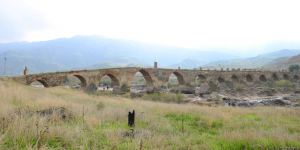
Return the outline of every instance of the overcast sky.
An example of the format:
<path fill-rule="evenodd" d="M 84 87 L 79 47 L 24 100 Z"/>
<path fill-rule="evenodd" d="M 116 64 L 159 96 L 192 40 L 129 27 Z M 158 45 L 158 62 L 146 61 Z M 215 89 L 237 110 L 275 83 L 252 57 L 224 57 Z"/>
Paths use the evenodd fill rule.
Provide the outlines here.
<path fill-rule="evenodd" d="M 267 45 L 271 43 L 289 42 L 300 43 L 300 0 L 294 0 L 202 0 L 183 0 L 179 1 L 173 0 L 149 0 L 147 1 L 139 0 L 33 0 L 0 0 L 0 42 L 27 41 L 35 41 L 46 40 L 63 37 L 69 37 L 77 35 L 98 35 L 106 37 L 131 40 L 157 44 L 191 48 L 213 48 L 236 49 L 243 51 L 261 50 Z"/>

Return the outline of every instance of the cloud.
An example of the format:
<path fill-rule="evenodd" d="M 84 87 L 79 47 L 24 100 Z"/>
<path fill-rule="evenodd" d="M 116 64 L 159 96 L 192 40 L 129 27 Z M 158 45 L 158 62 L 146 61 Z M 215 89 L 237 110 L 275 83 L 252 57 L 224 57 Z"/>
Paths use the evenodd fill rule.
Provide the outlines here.
<path fill-rule="evenodd" d="M 0 41 L 8 41 L 21 40 L 34 41 L 45 40 L 62 37 L 68 37 L 76 35 L 99 35 L 107 37 L 138 41 L 163 45 L 201 49 L 216 48 L 225 51 L 233 50 L 241 52 L 248 52 L 261 51 L 264 45 L 280 41 L 296 42 L 300 42 L 300 22 L 299 18 L 300 10 L 298 7 L 300 4 L 299 0 L 253 0 L 249 1 L 233 0 L 211 0 L 207 1 L 197 0 L 153 0 L 149 1 L 135 0 L 36 0 L 26 0 L 26 3 L 19 0 L 5 0 L 7 2 L 2 5 L 2 0 L 0 0 Z"/>
<path fill-rule="evenodd" d="M 14 0 L 10 1 L 0 0 L 0 42 L 7 42 L 23 40 L 23 39 L 30 31 L 35 30 L 40 30 L 44 28 L 46 28 L 47 25 L 45 21 L 41 15 L 36 11 L 32 8 L 28 6 L 23 2 L 25 1 L 18 0 Z"/>

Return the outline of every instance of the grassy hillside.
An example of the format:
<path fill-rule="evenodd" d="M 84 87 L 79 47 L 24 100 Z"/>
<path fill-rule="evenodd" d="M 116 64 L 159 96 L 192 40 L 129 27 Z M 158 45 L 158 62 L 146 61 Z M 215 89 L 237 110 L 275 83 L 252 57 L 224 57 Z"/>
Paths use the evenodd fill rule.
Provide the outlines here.
<path fill-rule="evenodd" d="M 62 87 L 43 89 L 24 86 L 10 81 L 0 81 L 0 149 L 256 149 L 260 147 L 268 148 L 281 147 L 295 147 L 300 148 L 300 112 L 299 108 L 269 107 L 243 108 L 221 107 L 211 107 L 188 104 L 174 104 L 146 101 L 138 99 L 133 100 L 116 96 L 101 96 L 89 95 L 78 90 L 66 89 Z M 66 114 L 63 120 L 57 115 L 48 116 L 40 114 L 41 110 L 47 109 L 52 107 L 61 107 L 66 108 Z M 136 118 L 135 135 L 132 136 L 127 125 L 127 112 L 133 109 L 136 111 Z"/>
<path fill-rule="evenodd" d="M 276 59 L 264 66 L 264 68 L 276 70 L 283 69 L 288 69 L 289 66 L 295 64 L 296 64 L 300 65 L 300 55 L 295 55 L 297 56 L 289 57 L 284 57 Z"/>

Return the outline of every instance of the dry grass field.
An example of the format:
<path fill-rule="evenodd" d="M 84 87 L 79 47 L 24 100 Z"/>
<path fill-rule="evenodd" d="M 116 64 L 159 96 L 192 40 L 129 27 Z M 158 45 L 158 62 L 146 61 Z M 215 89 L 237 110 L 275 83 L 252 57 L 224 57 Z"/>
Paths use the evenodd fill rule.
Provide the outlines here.
<path fill-rule="evenodd" d="M 89 95 L 80 90 L 68 89 L 61 87 L 50 88 L 44 89 L 31 87 L 18 84 L 11 81 L 0 81 L 0 149 L 131 149 L 226 149 L 269 149 L 290 147 L 294 147 L 300 149 L 300 108 L 273 107 L 238 108 L 228 107 L 216 107 L 200 106 L 192 104 L 181 104 L 154 102 L 137 99 L 130 99 L 118 96 L 103 96 Z M 127 113 L 134 109 L 136 112 L 136 124 L 133 135 L 127 125 Z M 60 113 L 39 113 L 50 108 L 59 108 L 61 107 L 66 108 L 62 119 Z"/>

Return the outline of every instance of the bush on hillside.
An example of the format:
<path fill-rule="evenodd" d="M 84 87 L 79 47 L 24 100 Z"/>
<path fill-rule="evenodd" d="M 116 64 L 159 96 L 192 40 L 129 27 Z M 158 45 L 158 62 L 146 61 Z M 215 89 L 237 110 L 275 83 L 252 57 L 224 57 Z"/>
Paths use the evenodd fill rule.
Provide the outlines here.
<path fill-rule="evenodd" d="M 277 82 L 276 80 L 274 84 L 275 88 L 283 88 L 290 89 L 294 88 L 294 85 L 291 81 L 287 80 L 278 80 Z"/>

